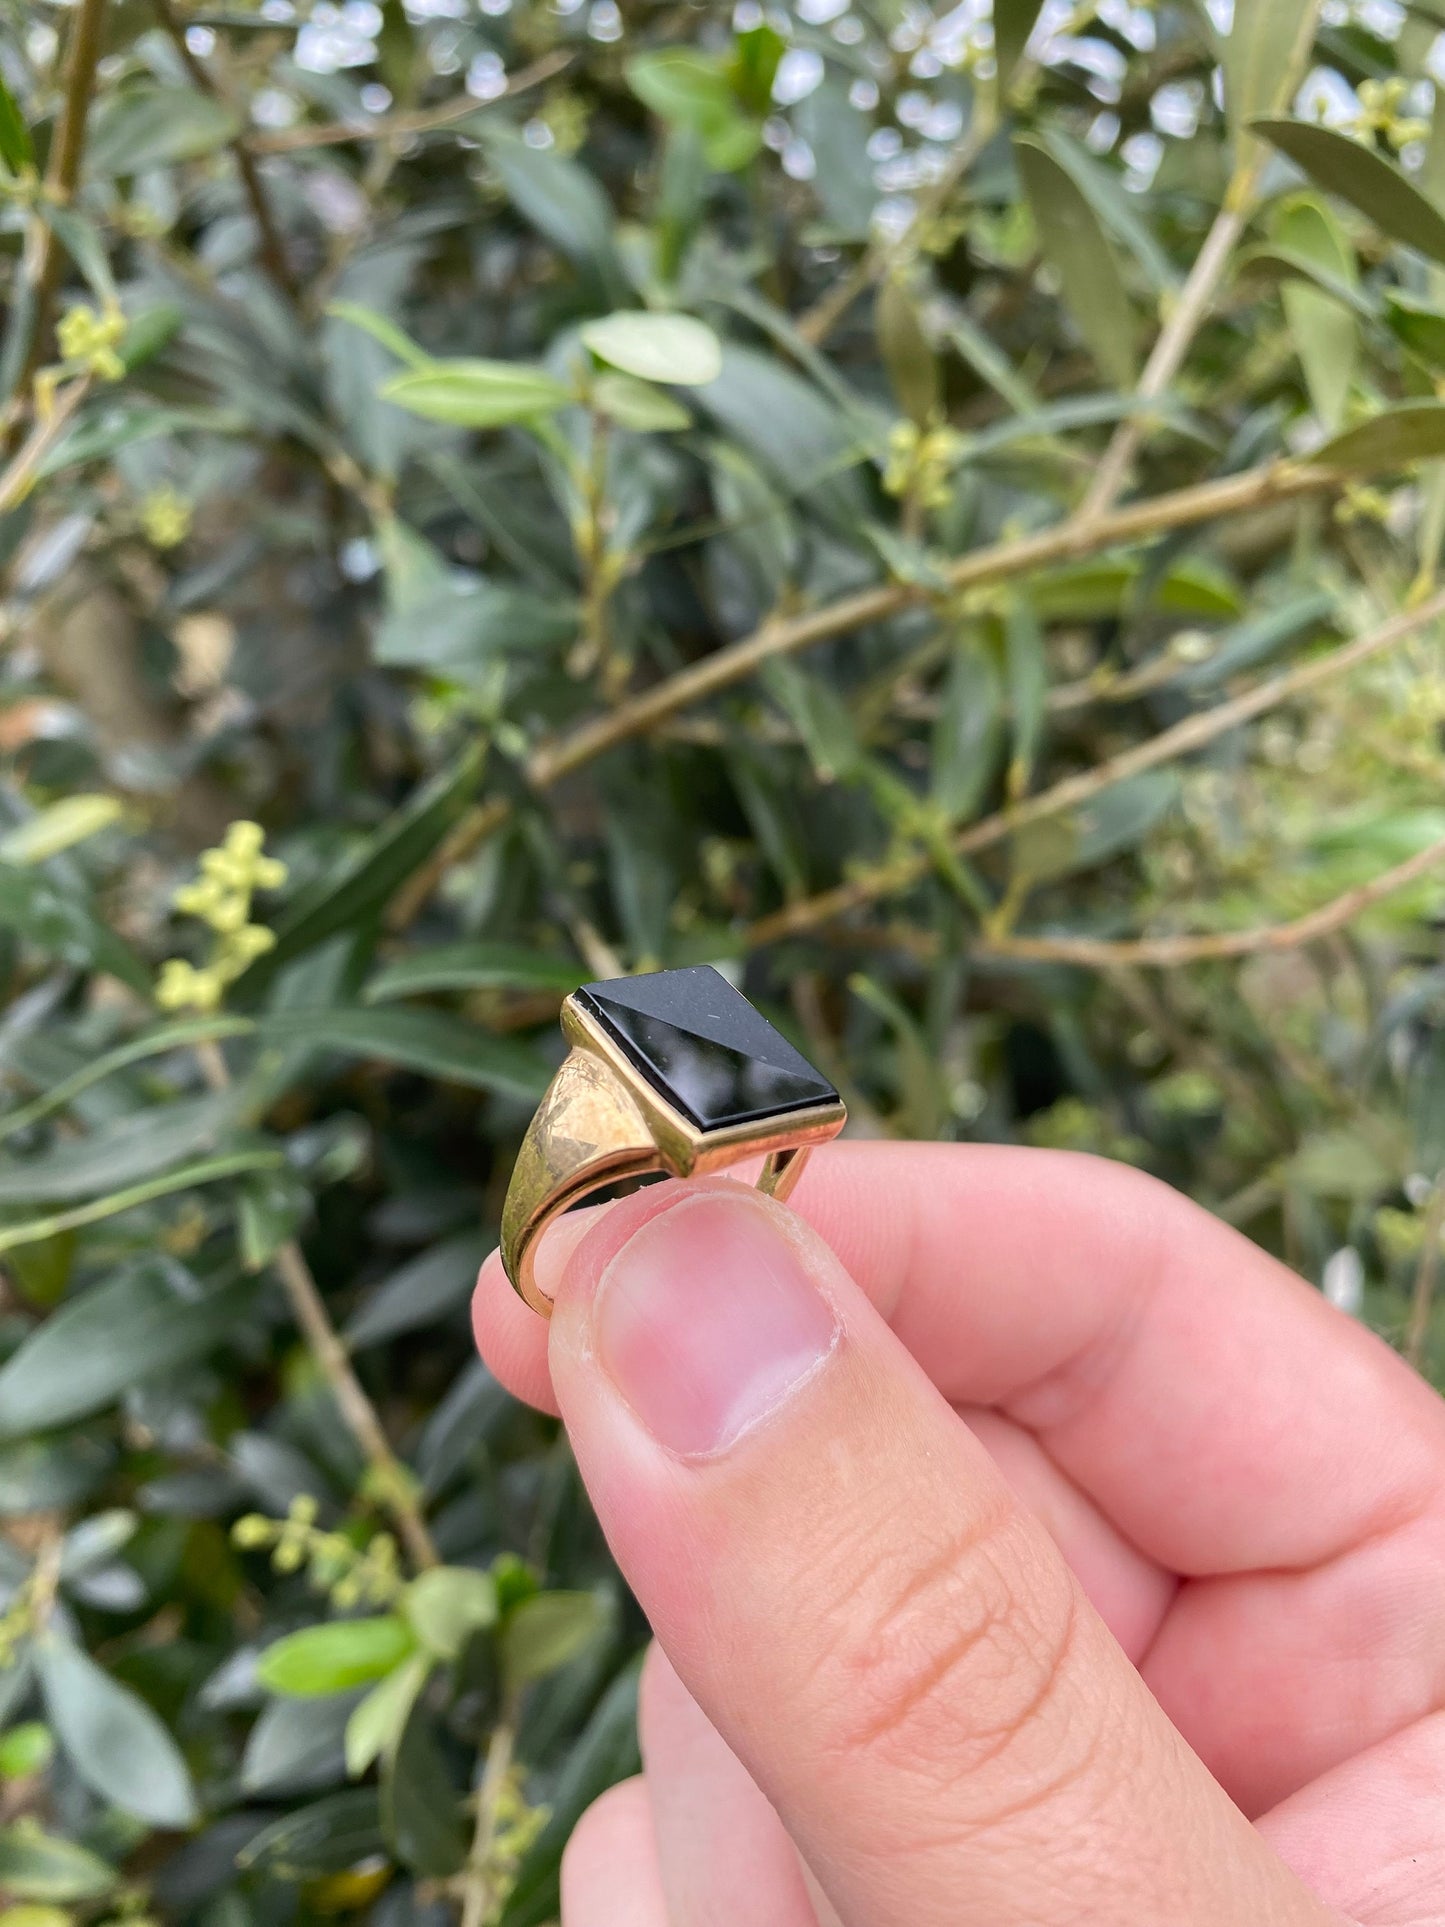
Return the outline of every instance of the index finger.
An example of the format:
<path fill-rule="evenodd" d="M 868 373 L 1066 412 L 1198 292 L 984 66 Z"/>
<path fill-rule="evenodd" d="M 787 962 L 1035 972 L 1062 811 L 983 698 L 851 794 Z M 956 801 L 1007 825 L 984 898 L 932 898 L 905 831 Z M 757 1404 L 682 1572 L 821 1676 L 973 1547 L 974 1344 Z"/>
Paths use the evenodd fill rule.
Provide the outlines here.
<path fill-rule="evenodd" d="M 1257 1247 L 1170 1189 L 1127 1167 L 1072 1154 L 999 1147 L 841 1143 L 815 1155 L 792 1203 L 825 1239 L 951 1402 L 996 1407 L 1037 1434 L 1053 1459 L 1146 1554 L 1180 1574 L 1197 1575 L 1316 1566 L 1410 1513 L 1437 1484 L 1445 1447 L 1445 1414 L 1437 1397 L 1383 1344 Z M 494 1372 L 522 1396 L 552 1409 L 544 1326 L 515 1299 L 494 1258 L 484 1268 L 474 1308 L 478 1341 Z"/>

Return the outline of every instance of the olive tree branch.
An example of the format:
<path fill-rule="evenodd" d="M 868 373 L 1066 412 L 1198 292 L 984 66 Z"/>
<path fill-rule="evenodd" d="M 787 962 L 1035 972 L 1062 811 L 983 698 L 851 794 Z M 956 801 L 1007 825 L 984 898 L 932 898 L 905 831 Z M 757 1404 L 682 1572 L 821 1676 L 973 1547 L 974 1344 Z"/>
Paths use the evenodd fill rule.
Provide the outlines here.
<path fill-rule="evenodd" d="M 814 611 L 792 618 L 767 621 L 753 634 L 719 650 L 534 750 L 526 771 L 534 788 L 544 789 L 601 754 L 754 673 L 763 664 L 849 632 L 936 597 L 939 591 L 908 583 L 888 582 L 853 594 Z M 1339 475 L 1328 469 L 1291 461 L 1276 461 L 1239 474 L 1155 497 L 1084 523 L 1076 519 L 974 551 L 958 559 L 945 572 L 947 592 L 955 594 L 986 587 L 1106 549 L 1282 500 L 1326 491 L 1338 485 Z"/>
<path fill-rule="evenodd" d="M 653 730 L 686 709 L 745 679 L 766 663 L 887 618 L 938 593 L 892 581 L 856 593 L 801 616 L 767 621 L 759 629 L 534 748 L 523 769 L 530 788 L 541 793 L 618 745 Z M 947 588 L 954 593 L 985 587 L 1117 545 L 1336 488 L 1341 477 L 1326 468 L 1279 460 L 1239 474 L 1128 505 L 1085 526 L 1076 520 L 970 552 L 947 570 Z M 470 809 L 427 863 L 400 890 L 387 911 L 389 928 L 406 928 L 452 865 L 461 861 L 514 816 L 514 804 L 496 796 Z"/>
<path fill-rule="evenodd" d="M 91 388 L 93 377 L 85 373 L 60 390 L 47 414 L 35 422 L 30 434 L 0 474 L 0 515 L 7 513 L 25 499 L 46 457 L 61 439 Z"/>
<path fill-rule="evenodd" d="M 1445 838 L 1311 912 L 1286 922 L 1233 932 L 1113 941 L 1076 937 L 984 936 L 969 949 L 975 957 L 1075 964 L 1088 968 L 1113 969 L 1125 966 L 1173 967 L 1202 961 L 1223 960 L 1299 948 L 1344 928 L 1370 907 L 1413 884 L 1445 862 Z"/>
<path fill-rule="evenodd" d="M 229 143 L 242 186 L 258 232 L 260 257 L 273 281 L 290 302 L 295 303 L 300 293 L 286 257 L 283 239 L 260 174 L 248 135 L 240 130 Z M 187 43 L 185 27 L 170 0 L 153 0 L 156 13 L 177 51 L 180 60 L 198 89 L 234 112 L 236 108 L 226 88 Z"/>
<path fill-rule="evenodd" d="M 1177 376 L 1210 309 L 1235 248 L 1246 227 L 1252 207 L 1253 191 L 1252 186 L 1226 199 L 1156 341 L 1136 389 L 1136 400 L 1146 404 L 1160 401 Z M 1101 460 L 1078 515 L 1085 524 L 1108 512 L 1125 486 L 1135 459 L 1156 418 L 1149 408 L 1133 408 L 1118 426 Z"/>
<path fill-rule="evenodd" d="M 414 1493 L 412 1477 L 395 1455 L 373 1404 L 360 1383 L 299 1243 L 291 1238 L 277 1250 L 273 1262 L 283 1284 L 297 1324 L 318 1367 L 330 1387 L 339 1410 L 368 1463 L 374 1483 L 374 1496 L 389 1512 L 414 1565 L 421 1570 L 441 1563 Z M 196 1044 L 195 1054 L 207 1086 L 217 1091 L 229 1088 L 232 1080 L 225 1059 L 214 1040 Z"/>
<path fill-rule="evenodd" d="M 103 37 L 106 0 L 81 0 L 75 10 L 67 44 L 63 99 L 52 139 L 45 177 L 43 200 L 60 206 L 69 203 L 79 182 L 88 117 Z M 14 304 L 11 328 L 29 329 L 24 351 L 4 359 L 19 372 L 15 390 L 23 394 L 42 358 L 59 271 L 60 255 L 43 204 L 34 209 L 26 233 L 20 277 L 29 297 Z"/>
<path fill-rule="evenodd" d="M 1027 826 L 1076 807 L 1126 779 L 1190 753 L 1284 703 L 1304 695 L 1371 659 L 1445 615 L 1444 591 L 1351 642 L 1261 682 L 1239 696 L 1197 714 L 1093 768 L 968 826 L 954 837 L 950 846 L 955 855 L 967 856 L 996 845 Z M 825 892 L 794 903 L 756 921 L 746 932 L 749 944 L 756 946 L 811 930 L 881 898 L 908 889 L 931 870 L 934 858 L 926 852 L 910 849 Z"/>
<path fill-rule="evenodd" d="M 573 55 L 558 51 L 546 55 L 518 71 L 508 81 L 504 90 L 486 101 L 466 94 L 430 108 L 357 122 L 341 122 L 274 130 L 248 136 L 248 147 L 253 154 L 289 153 L 327 146 L 376 141 L 396 141 L 451 126 L 491 106 L 535 88 L 572 65 Z"/>

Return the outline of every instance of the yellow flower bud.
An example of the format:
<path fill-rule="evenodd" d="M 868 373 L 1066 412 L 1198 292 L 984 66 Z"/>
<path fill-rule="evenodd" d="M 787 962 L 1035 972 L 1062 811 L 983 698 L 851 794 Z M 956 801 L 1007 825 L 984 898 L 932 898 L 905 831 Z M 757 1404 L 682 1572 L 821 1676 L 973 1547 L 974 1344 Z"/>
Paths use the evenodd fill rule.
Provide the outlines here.
<path fill-rule="evenodd" d="M 196 1001 L 196 973 L 190 962 L 180 959 L 171 959 L 163 967 L 155 992 L 156 1001 L 163 1010 L 181 1010 Z"/>
<path fill-rule="evenodd" d="M 252 821 L 242 819 L 232 822 L 227 831 L 224 847 L 230 855 L 241 858 L 252 858 L 259 854 L 264 844 L 264 831 L 261 826 Z"/>

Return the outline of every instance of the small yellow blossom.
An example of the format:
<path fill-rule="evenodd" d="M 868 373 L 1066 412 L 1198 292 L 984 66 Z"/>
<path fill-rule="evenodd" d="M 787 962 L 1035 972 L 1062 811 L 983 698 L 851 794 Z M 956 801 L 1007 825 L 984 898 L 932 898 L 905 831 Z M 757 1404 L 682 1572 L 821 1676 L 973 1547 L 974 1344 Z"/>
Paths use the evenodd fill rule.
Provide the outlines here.
<path fill-rule="evenodd" d="M 923 431 L 912 421 L 899 421 L 889 433 L 889 461 L 883 477 L 883 488 L 892 496 L 917 502 L 924 508 L 936 510 L 945 506 L 950 498 L 949 478 L 965 453 L 965 440 L 950 428 L 939 426 Z"/>
<path fill-rule="evenodd" d="M 202 853 L 199 878 L 175 891 L 175 908 L 198 919 L 214 932 L 217 940 L 208 963 L 199 969 L 184 959 L 171 959 L 163 966 L 156 988 L 156 999 L 163 1009 L 213 1011 L 219 1007 L 227 989 L 255 960 L 273 947 L 276 939 L 270 927 L 250 920 L 254 891 L 278 888 L 286 881 L 286 865 L 263 854 L 264 832 L 256 823 L 242 820 L 232 824 L 222 845 Z"/>
<path fill-rule="evenodd" d="M 192 520 L 192 507 L 177 491 L 167 486 L 162 486 L 149 493 L 141 503 L 139 513 L 140 525 L 148 540 L 159 550 L 174 548 L 184 541 L 190 531 Z"/>
<path fill-rule="evenodd" d="M 57 325 L 57 340 L 65 362 L 78 364 L 88 372 L 103 380 L 118 380 L 125 374 L 125 368 L 117 349 L 126 332 L 126 319 L 118 308 L 107 308 L 100 316 L 86 304 L 76 304 L 65 313 Z"/>
<path fill-rule="evenodd" d="M 1378 134 L 1397 150 L 1429 137 L 1430 123 L 1418 117 L 1402 115 L 1400 110 L 1412 84 L 1402 76 L 1394 76 L 1384 80 L 1363 80 L 1358 89 L 1361 112 L 1350 124 L 1353 133 L 1367 138 Z"/>

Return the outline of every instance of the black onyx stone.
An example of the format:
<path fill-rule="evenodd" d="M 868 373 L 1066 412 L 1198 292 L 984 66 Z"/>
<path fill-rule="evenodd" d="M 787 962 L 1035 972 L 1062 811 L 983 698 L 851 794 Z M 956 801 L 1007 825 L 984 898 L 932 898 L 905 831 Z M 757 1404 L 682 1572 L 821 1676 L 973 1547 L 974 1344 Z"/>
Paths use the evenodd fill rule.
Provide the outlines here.
<path fill-rule="evenodd" d="M 838 1101 L 835 1089 L 718 971 L 706 965 L 591 984 L 576 992 L 576 1001 L 620 1047 L 657 1093 L 700 1130 L 709 1132 L 760 1121 Z"/>

